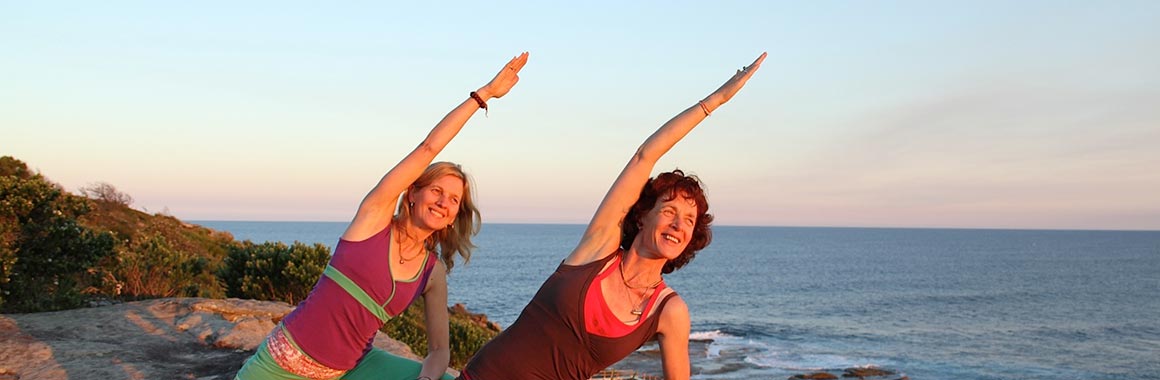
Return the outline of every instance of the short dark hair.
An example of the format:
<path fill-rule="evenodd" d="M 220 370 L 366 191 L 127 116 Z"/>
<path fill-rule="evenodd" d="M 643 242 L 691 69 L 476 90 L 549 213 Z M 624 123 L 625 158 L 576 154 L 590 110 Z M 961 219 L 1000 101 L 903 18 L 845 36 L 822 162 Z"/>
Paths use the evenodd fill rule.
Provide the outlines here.
<path fill-rule="evenodd" d="M 669 201 L 679 196 L 693 199 L 697 207 L 697 216 L 691 239 L 683 252 L 677 257 L 667 262 L 662 269 L 662 274 L 670 273 L 684 266 L 694 258 L 698 251 L 708 246 L 712 239 L 711 224 L 714 216 L 708 213 L 709 205 L 701 181 L 694 175 L 687 175 L 678 168 L 670 172 L 661 173 L 647 182 L 642 189 L 639 197 L 626 215 L 621 227 L 621 247 L 627 250 L 631 245 L 640 231 L 640 223 L 642 219 L 656 204 L 658 200 Z"/>

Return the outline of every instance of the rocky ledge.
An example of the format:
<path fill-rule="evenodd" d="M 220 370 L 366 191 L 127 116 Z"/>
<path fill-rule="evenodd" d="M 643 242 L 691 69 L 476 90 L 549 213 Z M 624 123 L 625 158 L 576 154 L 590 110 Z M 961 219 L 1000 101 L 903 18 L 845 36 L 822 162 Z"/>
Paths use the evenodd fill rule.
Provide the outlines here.
<path fill-rule="evenodd" d="M 0 380 L 68 379 L 72 380 L 139 379 L 172 379 L 229 380 L 279 320 L 293 309 L 291 305 L 277 302 L 230 299 L 169 298 L 125 303 L 99 307 L 45 313 L 0 315 Z M 375 341 L 376 346 L 400 356 L 417 358 L 406 345 L 380 334 Z"/>

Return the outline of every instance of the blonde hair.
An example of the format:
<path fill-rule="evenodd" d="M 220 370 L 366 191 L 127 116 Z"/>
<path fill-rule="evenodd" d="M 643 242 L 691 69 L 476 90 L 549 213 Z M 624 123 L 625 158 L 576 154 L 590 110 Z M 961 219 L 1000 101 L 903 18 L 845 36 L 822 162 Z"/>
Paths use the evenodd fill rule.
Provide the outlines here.
<path fill-rule="evenodd" d="M 464 263 L 470 262 L 471 250 L 475 247 L 470 238 L 478 233 L 481 225 L 480 213 L 475 205 L 471 190 L 473 186 L 470 177 L 465 173 L 460 165 L 449 162 L 435 162 L 428 166 L 420 176 L 403 192 L 396 216 L 397 220 L 408 220 L 411 216 L 411 208 L 408 201 L 410 192 L 426 187 L 438 179 L 448 175 L 454 176 L 463 181 L 464 186 L 457 216 L 450 226 L 436 231 L 424 241 L 424 248 L 431 252 L 437 252 L 444 263 L 449 274 L 454 266 L 454 256 L 458 255 L 463 258 Z"/>

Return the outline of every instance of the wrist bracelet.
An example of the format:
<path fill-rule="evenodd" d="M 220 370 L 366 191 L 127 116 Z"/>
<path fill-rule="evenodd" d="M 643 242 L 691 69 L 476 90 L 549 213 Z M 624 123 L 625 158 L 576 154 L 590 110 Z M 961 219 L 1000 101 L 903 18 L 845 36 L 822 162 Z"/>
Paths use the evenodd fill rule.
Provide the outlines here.
<path fill-rule="evenodd" d="M 698 103 L 700 107 L 704 112 L 706 116 L 710 116 L 711 112 L 710 111 L 703 100 L 702 100 L 698 102 Z"/>
<path fill-rule="evenodd" d="M 417 380 L 433 380 L 433 379 L 427 376 L 420 376 L 415 379 Z"/>
<path fill-rule="evenodd" d="M 488 106 L 486 102 L 475 92 L 473 91 L 474 92 L 470 92 L 470 96 L 475 100 L 479 107 L 485 110 L 485 115 L 488 110 Z M 432 379 L 428 379 L 426 380 L 430 380 Z"/>

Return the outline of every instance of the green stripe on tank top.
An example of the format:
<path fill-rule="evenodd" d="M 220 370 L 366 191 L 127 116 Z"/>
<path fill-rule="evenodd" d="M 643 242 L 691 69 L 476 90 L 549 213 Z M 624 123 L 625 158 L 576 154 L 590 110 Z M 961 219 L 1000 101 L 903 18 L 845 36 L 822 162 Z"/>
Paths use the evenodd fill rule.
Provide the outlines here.
<path fill-rule="evenodd" d="M 340 286 L 357 301 L 384 323 L 388 322 L 391 318 L 387 313 L 384 308 L 378 305 L 372 297 L 350 279 L 333 267 L 329 265 L 324 269 L 324 275 L 334 281 Z"/>

